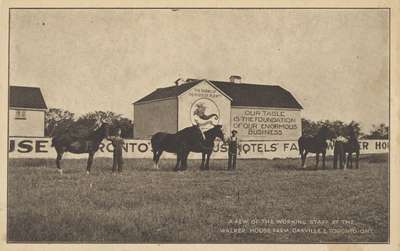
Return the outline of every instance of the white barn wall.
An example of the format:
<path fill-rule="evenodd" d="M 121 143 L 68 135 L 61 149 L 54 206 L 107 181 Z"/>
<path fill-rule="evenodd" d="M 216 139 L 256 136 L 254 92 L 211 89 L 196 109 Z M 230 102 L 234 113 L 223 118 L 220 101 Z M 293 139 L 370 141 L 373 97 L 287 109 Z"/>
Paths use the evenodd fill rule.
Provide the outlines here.
<path fill-rule="evenodd" d="M 41 110 L 35 110 L 19 109 L 17 110 L 22 110 L 26 112 L 26 119 L 16 119 L 16 113 L 17 109 L 16 109 L 10 108 L 9 113 L 9 136 L 14 136 L 37 137 L 44 137 L 45 111 Z"/>

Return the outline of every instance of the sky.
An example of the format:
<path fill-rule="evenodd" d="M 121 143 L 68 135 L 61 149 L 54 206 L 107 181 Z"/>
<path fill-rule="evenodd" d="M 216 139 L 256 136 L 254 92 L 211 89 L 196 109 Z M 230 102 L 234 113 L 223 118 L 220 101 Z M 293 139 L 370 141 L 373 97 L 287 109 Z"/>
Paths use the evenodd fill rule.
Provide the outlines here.
<path fill-rule="evenodd" d="M 303 106 L 302 117 L 314 120 L 340 120 L 347 122 L 354 120 L 361 123 L 363 131 L 368 132 L 374 124 L 389 123 L 389 12 L 383 9 L 262 9 L 177 10 L 163 9 L 63 9 L 13 9 L 10 18 L 10 85 L 36 86 L 41 88 L 48 107 L 66 109 L 79 115 L 95 110 L 112 111 L 133 119 L 133 102 L 145 96 L 157 88 L 171 86 L 177 78 L 196 78 L 227 81 L 230 75 L 240 75 L 244 83 L 279 85 L 290 91 Z"/>

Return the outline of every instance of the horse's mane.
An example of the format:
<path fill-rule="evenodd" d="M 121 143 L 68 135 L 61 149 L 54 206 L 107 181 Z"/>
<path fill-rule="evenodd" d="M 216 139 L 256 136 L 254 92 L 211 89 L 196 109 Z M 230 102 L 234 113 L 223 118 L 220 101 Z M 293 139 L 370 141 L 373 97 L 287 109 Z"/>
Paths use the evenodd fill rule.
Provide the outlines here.
<path fill-rule="evenodd" d="M 208 136 L 216 130 L 217 126 L 215 126 L 205 131 L 204 134 L 206 137 Z"/>
<path fill-rule="evenodd" d="M 199 130 L 199 128 L 197 128 L 194 124 L 193 126 L 187 127 L 181 130 L 176 133 L 177 136 L 184 135 L 187 133 L 189 133 L 195 130 Z"/>
<path fill-rule="evenodd" d="M 189 135 L 190 134 L 199 133 L 200 136 L 201 131 L 199 127 L 195 125 L 192 126 L 188 127 L 187 127 L 181 130 L 176 133 L 177 136 Z M 218 128 L 220 128 L 221 127 L 217 125 L 210 129 L 204 132 L 204 136 L 207 138 L 209 138 L 214 131 Z"/>

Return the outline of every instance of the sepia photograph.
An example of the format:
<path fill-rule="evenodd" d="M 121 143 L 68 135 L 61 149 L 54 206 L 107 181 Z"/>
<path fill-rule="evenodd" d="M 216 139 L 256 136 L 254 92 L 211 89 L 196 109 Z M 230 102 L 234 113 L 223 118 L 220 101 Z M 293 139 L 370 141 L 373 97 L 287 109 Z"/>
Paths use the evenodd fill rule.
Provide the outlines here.
<path fill-rule="evenodd" d="M 391 19 L 391 8 L 168 8 L 87 8 L 14 7 L 8 9 L 8 85 L 3 83 L 8 93 L 6 224 L 6 243 L 11 244 L 72 244 L 76 243 L 111 244 L 390 244 L 390 163 Z"/>

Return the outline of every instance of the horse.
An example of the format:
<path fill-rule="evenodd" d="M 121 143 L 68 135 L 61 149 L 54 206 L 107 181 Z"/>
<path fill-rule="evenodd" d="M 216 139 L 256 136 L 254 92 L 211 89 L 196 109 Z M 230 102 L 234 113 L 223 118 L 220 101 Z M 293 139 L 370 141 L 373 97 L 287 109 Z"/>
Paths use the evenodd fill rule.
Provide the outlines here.
<path fill-rule="evenodd" d="M 52 147 L 54 147 L 57 153 L 56 162 L 57 169 L 62 175 L 63 171 L 60 164 L 62 157 L 65 152 L 70 152 L 75 154 L 79 154 L 88 153 L 87 169 L 86 173 L 90 174 L 91 167 L 93 162 L 94 155 L 99 148 L 99 146 L 103 139 L 109 136 L 109 132 L 110 122 L 100 121 L 102 122 L 96 121 L 95 127 L 86 135 L 70 135 L 73 133 L 66 131 L 57 135 L 53 136 L 52 141 Z"/>
<path fill-rule="evenodd" d="M 336 140 L 334 146 L 334 167 L 336 170 L 337 166 L 337 161 L 339 158 L 339 166 L 341 169 L 352 168 L 353 161 L 352 156 L 353 153 L 355 153 L 356 160 L 356 164 L 355 166 L 358 170 L 359 166 L 359 160 L 360 148 L 358 140 L 353 127 L 349 127 L 349 139 L 345 138 L 344 140 Z M 343 162 L 345 163 L 344 168 L 343 166 Z M 346 156 L 347 153 L 347 158 Z"/>
<path fill-rule="evenodd" d="M 322 154 L 322 168 L 325 168 L 325 162 L 326 152 L 327 146 L 328 146 L 326 141 L 328 140 L 330 136 L 329 130 L 326 126 L 322 126 L 324 127 L 321 127 L 316 136 L 301 136 L 298 140 L 299 150 L 301 157 L 302 162 L 301 164 L 302 168 L 305 168 L 305 164 L 307 155 L 309 152 L 317 154 L 316 155 L 316 167 L 318 170 L 319 159 L 319 155 Z"/>
<path fill-rule="evenodd" d="M 207 156 L 206 167 L 208 169 L 209 158 L 210 158 L 214 145 L 215 138 L 218 137 L 223 140 L 224 138 L 221 125 L 217 125 L 210 129 L 204 132 L 204 138 L 200 128 L 196 125 L 182 129 L 175 134 L 172 134 L 161 132 L 154 134 L 151 139 L 151 143 L 153 151 L 153 159 L 155 168 L 159 169 L 158 163 L 161 155 L 164 151 L 177 154 L 177 161 L 174 171 L 187 170 L 187 158 L 190 152 L 195 152 L 202 153 L 202 160 L 201 169 L 204 168 L 205 157 Z"/>

